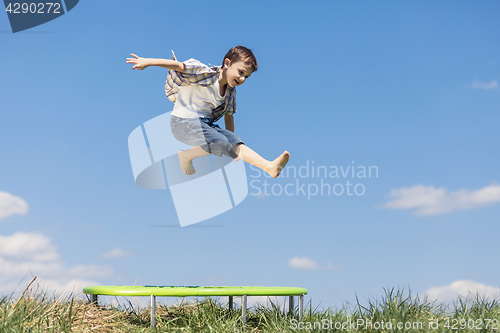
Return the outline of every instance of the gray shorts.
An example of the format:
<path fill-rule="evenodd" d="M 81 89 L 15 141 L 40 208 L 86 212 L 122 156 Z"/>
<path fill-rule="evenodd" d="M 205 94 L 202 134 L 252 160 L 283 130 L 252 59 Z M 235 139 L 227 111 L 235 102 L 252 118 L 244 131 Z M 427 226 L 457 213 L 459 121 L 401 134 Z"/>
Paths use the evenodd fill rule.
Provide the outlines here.
<path fill-rule="evenodd" d="M 180 118 L 172 115 L 171 120 L 171 130 L 174 137 L 181 142 L 191 146 L 200 146 L 205 152 L 219 156 L 225 155 L 235 159 L 237 156 L 232 150 L 234 146 L 240 143 L 243 143 L 239 137 L 229 130 L 221 129 L 217 124 L 213 124 L 212 119 L 208 118 Z"/>

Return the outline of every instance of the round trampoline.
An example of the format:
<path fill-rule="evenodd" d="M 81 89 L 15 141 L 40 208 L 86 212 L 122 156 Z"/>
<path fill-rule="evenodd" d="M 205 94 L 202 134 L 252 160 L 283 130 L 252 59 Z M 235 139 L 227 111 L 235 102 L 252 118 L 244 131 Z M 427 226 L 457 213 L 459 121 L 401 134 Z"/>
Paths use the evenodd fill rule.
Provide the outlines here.
<path fill-rule="evenodd" d="M 84 294 L 101 295 L 124 296 L 161 296 L 174 297 L 197 296 L 241 296 L 245 295 L 250 296 L 297 296 L 307 294 L 307 289 L 290 287 L 266 287 L 244 286 L 91 286 L 83 289 Z"/>
<path fill-rule="evenodd" d="M 292 287 L 267 287 L 245 286 L 91 286 L 83 289 L 83 293 L 91 295 L 91 302 L 97 305 L 98 300 L 97 295 L 116 296 L 151 296 L 151 326 L 155 328 L 155 309 L 157 296 L 166 297 L 178 297 L 195 296 L 193 297 L 203 296 L 207 297 L 212 296 L 229 296 L 229 309 L 232 310 L 233 300 L 233 296 L 242 296 L 242 321 L 246 323 L 247 296 L 289 296 L 289 309 L 293 312 L 293 297 L 297 295 L 299 299 L 298 306 L 298 310 L 299 318 L 302 319 L 303 307 L 303 296 L 308 293 L 307 289 Z"/>

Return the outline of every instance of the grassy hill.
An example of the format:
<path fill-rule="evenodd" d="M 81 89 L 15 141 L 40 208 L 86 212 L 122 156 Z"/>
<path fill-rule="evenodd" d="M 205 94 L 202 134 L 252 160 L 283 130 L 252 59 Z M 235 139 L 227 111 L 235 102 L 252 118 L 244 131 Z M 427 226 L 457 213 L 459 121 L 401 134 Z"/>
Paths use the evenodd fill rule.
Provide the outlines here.
<path fill-rule="evenodd" d="M 402 291 L 385 289 L 385 296 L 378 300 L 369 300 L 367 305 L 363 306 L 359 303 L 336 309 L 321 309 L 310 304 L 305 307 L 304 316 L 299 322 L 297 314 L 291 315 L 283 311 L 279 304 L 272 304 L 268 306 L 258 306 L 248 309 L 246 326 L 241 323 L 240 312 L 236 309 L 231 312 L 217 299 L 208 298 L 192 303 L 170 306 L 159 304 L 156 309 L 156 329 L 150 328 L 150 317 L 148 308 L 134 308 L 131 303 L 117 307 L 111 306 L 95 306 L 88 303 L 84 295 L 73 295 L 64 297 L 48 296 L 43 293 L 26 292 L 18 298 L 6 296 L 0 298 L 0 332 L 218 332 L 385 332 L 500 332 L 500 300 L 490 300 L 478 295 L 470 295 L 466 298 L 459 298 L 451 305 L 437 304 Z"/>

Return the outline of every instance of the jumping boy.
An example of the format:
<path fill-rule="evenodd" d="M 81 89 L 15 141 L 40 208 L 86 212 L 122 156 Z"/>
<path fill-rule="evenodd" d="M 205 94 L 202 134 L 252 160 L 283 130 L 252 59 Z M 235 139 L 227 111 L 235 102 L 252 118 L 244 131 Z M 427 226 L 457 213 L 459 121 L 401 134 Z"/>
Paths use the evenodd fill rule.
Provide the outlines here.
<path fill-rule="evenodd" d="M 235 87 L 243 84 L 258 68 L 256 58 L 251 50 L 242 46 L 236 46 L 229 50 L 223 60 L 222 66 L 207 66 L 194 59 L 190 59 L 184 62 L 177 61 L 173 53 L 173 60 L 163 59 L 143 58 L 131 53 L 134 58 L 127 58 L 127 63 L 135 64 L 132 69 L 142 70 L 150 66 L 157 66 L 169 69 L 165 87 L 166 96 L 174 103 L 171 121 L 171 130 L 176 139 L 193 147 L 187 150 L 179 150 L 178 155 L 181 168 L 186 175 L 191 175 L 196 172 L 191 161 L 195 158 L 212 154 L 219 156 L 226 155 L 236 160 L 239 158 L 265 171 L 271 176 L 276 178 L 287 163 L 290 155 L 287 150 L 273 161 L 268 161 L 243 143 L 234 133 L 234 120 L 233 115 L 236 111 L 236 104 L 235 99 L 236 91 Z M 214 123 L 224 116 L 226 130 L 222 129 Z"/>

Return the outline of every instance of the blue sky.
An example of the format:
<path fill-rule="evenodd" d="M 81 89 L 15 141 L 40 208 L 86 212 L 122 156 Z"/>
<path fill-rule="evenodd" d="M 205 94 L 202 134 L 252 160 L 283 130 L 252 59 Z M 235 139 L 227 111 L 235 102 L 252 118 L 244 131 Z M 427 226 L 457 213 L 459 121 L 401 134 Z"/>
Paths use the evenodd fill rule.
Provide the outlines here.
<path fill-rule="evenodd" d="M 500 56 L 500 4 L 496 1 L 381 1 L 275 2 L 229 3 L 221 1 L 106 1 L 82 1 L 70 12 L 57 19 L 24 32 L 12 34 L 6 14 L 0 16 L 1 74 L 0 189 L 0 283 L 4 294 L 37 275 L 52 288 L 61 289 L 74 279 L 83 284 L 124 285 L 229 285 L 297 286 L 307 288 L 314 304 L 329 306 L 383 294 L 383 288 L 411 288 L 412 292 L 445 299 L 468 288 L 492 295 L 500 292 L 500 268 L 491 264 L 497 249 L 500 190 L 499 154 Z M 169 57 L 172 49 L 180 61 L 192 58 L 219 66 L 229 47 L 242 44 L 254 50 L 260 68 L 238 91 L 235 129 L 244 142 L 269 160 L 288 150 L 291 154 L 289 166 L 359 167 L 377 166 L 378 177 L 323 178 L 329 185 L 362 184 L 364 195 L 258 195 L 252 187 L 247 198 L 234 209 L 189 228 L 179 228 L 170 191 L 145 190 L 134 184 L 126 138 L 134 128 L 154 117 L 172 110 L 173 105 L 164 94 L 165 70 L 157 67 L 135 72 L 125 60 L 131 52 L 146 57 Z M 272 181 L 246 165 L 248 181 L 262 188 L 264 180 L 278 189 L 297 182 L 315 187 L 322 179 L 285 177 Z"/>

